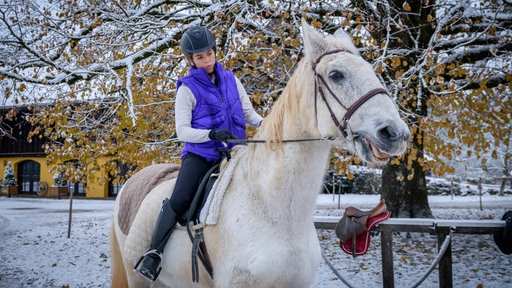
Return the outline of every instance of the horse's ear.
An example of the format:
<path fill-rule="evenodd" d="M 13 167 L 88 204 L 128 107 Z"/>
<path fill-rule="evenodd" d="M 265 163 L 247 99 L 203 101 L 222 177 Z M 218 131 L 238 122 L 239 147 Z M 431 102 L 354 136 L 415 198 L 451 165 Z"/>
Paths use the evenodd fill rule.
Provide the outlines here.
<path fill-rule="evenodd" d="M 342 41 L 353 42 L 353 40 L 351 36 L 345 31 L 341 28 L 338 28 L 334 34 L 334 36 L 342 40 Z"/>
<path fill-rule="evenodd" d="M 302 23 L 302 33 L 304 44 L 305 56 L 312 56 L 312 59 L 316 59 L 318 57 L 326 51 L 327 51 L 328 46 L 324 36 L 313 28 L 313 27 L 304 21 Z"/>
<path fill-rule="evenodd" d="M 358 50 L 354 44 L 352 36 L 341 28 L 340 28 L 336 30 L 336 32 L 332 35 L 342 41 L 344 46 L 353 53 L 357 55 L 359 55 L 359 51 Z"/>

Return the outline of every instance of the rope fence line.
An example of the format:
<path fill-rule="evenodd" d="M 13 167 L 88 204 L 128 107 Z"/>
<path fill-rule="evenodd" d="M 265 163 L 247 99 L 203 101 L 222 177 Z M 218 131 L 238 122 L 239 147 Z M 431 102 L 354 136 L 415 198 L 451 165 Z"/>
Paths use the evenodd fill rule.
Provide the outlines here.
<path fill-rule="evenodd" d="M 505 227 L 505 220 L 450 220 L 436 219 L 414 218 L 390 218 L 374 228 L 375 231 L 380 231 L 381 238 L 382 262 L 383 288 L 394 288 L 393 247 L 392 232 L 420 232 L 434 234 L 438 235 L 439 251 L 434 261 L 423 275 L 412 287 L 418 287 L 431 273 L 436 266 L 439 266 L 439 286 L 449 288 L 453 287 L 451 241 L 454 233 L 463 234 L 493 234 L 499 231 Z M 341 217 L 327 216 L 314 216 L 314 222 L 316 229 L 333 229 Z M 326 256 L 322 253 L 324 260 L 329 267 L 343 283 L 349 287 L 354 287 L 344 279 L 328 260 Z"/>

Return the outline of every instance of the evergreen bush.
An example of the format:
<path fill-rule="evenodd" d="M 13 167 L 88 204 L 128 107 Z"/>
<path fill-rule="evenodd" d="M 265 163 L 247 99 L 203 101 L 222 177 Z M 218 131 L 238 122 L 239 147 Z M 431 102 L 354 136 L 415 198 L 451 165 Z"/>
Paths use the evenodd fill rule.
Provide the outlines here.
<path fill-rule="evenodd" d="M 13 170 L 12 165 L 10 161 L 9 161 L 4 174 L 3 181 L 3 185 L 6 186 L 15 186 L 17 185 L 17 181 L 16 181 L 14 169 Z"/>
<path fill-rule="evenodd" d="M 64 187 L 67 186 L 67 182 L 64 178 L 63 173 L 59 171 L 53 177 L 54 182 L 54 186 L 60 187 Z"/>

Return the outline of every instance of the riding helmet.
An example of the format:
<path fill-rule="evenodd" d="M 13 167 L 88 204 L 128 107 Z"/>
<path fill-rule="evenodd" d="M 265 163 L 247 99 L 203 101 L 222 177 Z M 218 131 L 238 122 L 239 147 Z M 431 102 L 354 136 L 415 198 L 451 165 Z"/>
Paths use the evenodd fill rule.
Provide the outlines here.
<path fill-rule="evenodd" d="M 189 55 L 193 53 L 198 53 L 206 51 L 212 48 L 215 50 L 216 46 L 216 42 L 214 37 L 211 31 L 204 27 L 200 26 L 194 26 L 186 31 L 183 35 L 181 39 L 181 46 L 182 50 L 185 55 Z"/>

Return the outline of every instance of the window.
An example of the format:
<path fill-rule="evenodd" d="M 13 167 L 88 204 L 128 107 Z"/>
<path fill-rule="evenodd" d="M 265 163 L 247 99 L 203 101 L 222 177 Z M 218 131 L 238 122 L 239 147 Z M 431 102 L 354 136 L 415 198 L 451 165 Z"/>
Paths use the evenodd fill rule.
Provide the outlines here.
<path fill-rule="evenodd" d="M 29 161 L 24 161 L 18 164 L 19 171 L 18 172 L 18 183 L 21 183 L 21 189 L 18 193 L 25 194 L 37 194 L 39 188 L 40 178 L 40 164 L 32 160 L 27 160 Z"/>
<path fill-rule="evenodd" d="M 68 182 L 68 189 L 70 194 L 73 193 L 73 195 L 83 196 L 87 195 L 86 194 L 85 190 L 86 184 L 82 183 L 73 183 L 69 181 Z"/>

